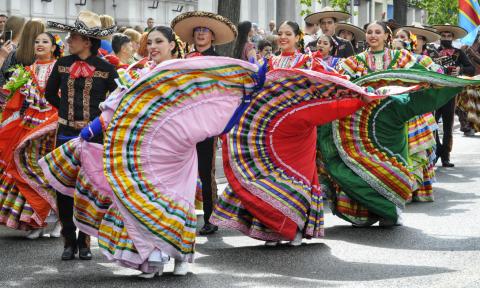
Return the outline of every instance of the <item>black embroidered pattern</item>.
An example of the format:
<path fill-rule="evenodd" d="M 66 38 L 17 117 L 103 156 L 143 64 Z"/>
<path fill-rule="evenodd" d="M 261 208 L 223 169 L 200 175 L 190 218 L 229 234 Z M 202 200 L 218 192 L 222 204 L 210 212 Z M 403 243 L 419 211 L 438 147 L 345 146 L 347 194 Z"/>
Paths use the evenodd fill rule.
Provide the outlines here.
<path fill-rule="evenodd" d="M 56 28 L 56 29 L 78 33 L 88 37 L 100 38 L 103 37 L 108 36 L 116 32 L 118 26 L 113 26 L 108 28 L 104 28 L 98 27 L 88 28 L 85 23 L 77 19 L 74 26 L 64 24 L 56 22 L 47 21 L 47 25 L 52 28 Z"/>

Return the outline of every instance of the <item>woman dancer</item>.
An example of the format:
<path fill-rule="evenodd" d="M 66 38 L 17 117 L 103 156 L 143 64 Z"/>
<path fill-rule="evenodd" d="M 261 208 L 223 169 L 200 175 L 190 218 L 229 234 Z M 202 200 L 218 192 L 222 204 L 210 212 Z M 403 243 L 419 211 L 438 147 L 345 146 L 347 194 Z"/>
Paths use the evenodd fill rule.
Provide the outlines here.
<path fill-rule="evenodd" d="M 265 88 L 256 95 L 240 119 L 239 123 L 223 140 L 224 169 L 229 185 L 220 197 L 212 216 L 212 224 L 236 229 L 253 238 L 265 241 L 266 246 L 276 246 L 282 241 L 286 241 L 293 246 L 300 246 L 303 238 L 323 237 L 323 201 L 316 171 L 315 158 L 316 126 L 350 114 L 364 105 L 361 98 L 371 96 L 364 89 L 334 75 L 297 69 L 286 69 L 281 67 L 294 67 L 303 60 L 305 65 L 309 58 L 300 54 L 284 55 L 278 66 L 272 66 L 280 68 L 269 72 Z M 296 36 L 295 30 L 288 22 L 279 27 L 280 43 L 285 48 L 290 42 L 290 48 L 294 47 Z"/>
<path fill-rule="evenodd" d="M 407 121 L 414 117 L 433 110 L 442 105 L 454 96 L 467 82 L 449 77 L 443 79 L 441 74 L 428 72 L 422 66 L 418 65 L 413 55 L 405 50 L 391 50 L 385 46 L 390 37 L 386 25 L 380 22 L 374 22 L 367 27 L 367 39 L 369 50 L 349 58 L 342 63 L 340 70 L 352 77 L 361 77 L 355 83 L 376 87 L 382 87 L 389 83 L 420 83 L 424 89 L 401 97 L 391 97 L 384 100 L 373 101 L 352 115 L 328 125 L 322 126 L 319 130 L 319 165 L 322 182 L 330 189 L 328 194 L 332 202 L 332 207 L 335 214 L 357 226 L 368 226 L 380 220 L 380 225 L 402 225 L 401 214 L 405 204 L 410 198 L 417 185 L 408 160 L 409 153 L 406 129 Z M 404 69 L 398 71 L 372 72 L 399 68 L 409 68 L 408 72 Z M 410 68 L 418 68 L 416 72 Z M 442 80 L 432 81 L 437 78 Z"/>
<path fill-rule="evenodd" d="M 335 70 L 340 59 L 331 55 L 331 51 L 335 48 L 335 44 L 333 40 L 330 36 L 323 35 L 318 38 L 317 42 L 317 46 L 318 50 L 313 55 L 313 62 L 312 69 L 317 71 L 337 72 Z"/>
<path fill-rule="evenodd" d="M 141 278 L 151 278 L 162 273 L 164 264 L 171 258 L 175 259 L 174 275 L 185 275 L 188 271 L 187 263 L 193 261 L 195 240 L 196 218 L 194 204 L 197 171 L 196 143 L 208 137 L 221 134 L 245 94 L 252 92 L 255 83 L 252 76 L 256 66 L 242 61 L 219 57 L 203 57 L 180 61 L 167 61 L 177 54 L 179 45 L 172 30 L 167 27 L 155 27 L 148 33 L 148 53 L 153 62 L 148 71 L 120 73 L 122 80 L 121 88 L 103 104 L 104 113 L 82 132 L 82 139 L 89 139 L 104 129 L 106 142 L 103 147 L 76 138 L 45 157 L 41 164 L 50 182 L 57 189 L 75 197 L 75 220 L 81 230 L 98 237 L 101 250 L 109 259 L 122 265 L 142 271 Z M 49 167 L 65 167 L 64 171 L 70 171 L 67 178 Z M 65 187 L 65 180 L 77 182 L 75 192 Z M 103 157 L 104 163 L 91 160 Z M 81 213 L 87 207 L 89 214 Z M 131 167 L 127 162 L 137 163 Z"/>
<path fill-rule="evenodd" d="M 432 186 L 435 174 L 434 169 L 436 156 L 435 151 L 436 145 L 434 133 L 438 128 L 433 114 L 430 112 L 423 115 L 418 116 L 410 120 L 408 124 L 409 142 L 409 155 L 412 165 L 412 172 L 416 177 L 418 184 L 418 189 L 412 193 L 411 201 L 424 202 L 429 202 L 434 200 Z M 400 29 L 408 32 L 411 38 L 415 38 L 415 44 L 412 51 L 418 63 L 427 69 L 434 72 L 440 73 L 444 72 L 442 67 L 434 62 L 427 54 L 427 44 L 440 40 L 440 35 L 434 31 L 423 27 L 419 25 L 415 26 L 406 26 Z"/>
<path fill-rule="evenodd" d="M 17 68 L 5 87 L 10 90 L 11 99 L 7 102 L 3 115 L 4 120 L 0 125 L 0 222 L 10 228 L 25 230 L 31 230 L 27 237 L 31 239 L 37 238 L 48 232 L 43 229 L 49 222 L 56 222 L 55 191 L 41 179 L 42 173 L 37 161 L 54 148 L 57 113 L 55 108 L 48 104 L 44 96 L 45 85 L 56 59 L 62 55 L 62 44 L 60 38 L 47 32 L 38 35 L 35 39 L 34 51 L 36 60 L 31 66 Z M 59 237 L 60 226 L 58 222 L 50 233 L 50 237 Z"/>
<path fill-rule="evenodd" d="M 243 60 L 248 61 L 255 61 L 257 53 L 256 54 L 255 44 L 251 40 L 253 35 L 252 24 L 250 21 L 244 21 L 239 23 L 237 27 L 238 31 L 238 35 L 235 43 L 234 52 L 234 58 Z"/>
<path fill-rule="evenodd" d="M 281 54 L 277 56 L 272 56 L 269 60 L 268 69 L 271 70 L 281 68 L 293 68 L 310 69 L 311 65 L 311 57 L 304 53 L 303 33 L 296 22 L 286 21 L 279 26 L 278 33 L 278 39 L 279 47 L 281 50 Z"/>

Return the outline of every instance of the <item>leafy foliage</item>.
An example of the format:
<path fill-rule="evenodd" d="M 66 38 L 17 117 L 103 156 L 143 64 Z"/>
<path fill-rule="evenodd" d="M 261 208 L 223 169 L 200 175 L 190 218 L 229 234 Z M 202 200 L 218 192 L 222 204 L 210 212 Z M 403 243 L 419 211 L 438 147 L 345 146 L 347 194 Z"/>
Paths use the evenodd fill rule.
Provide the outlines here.
<path fill-rule="evenodd" d="M 8 101 L 15 92 L 28 82 L 31 78 L 30 72 L 23 66 L 21 65 L 17 65 L 8 70 L 8 71 L 13 73 L 9 80 L 3 87 L 5 89 L 9 91 L 10 93 L 6 100 Z"/>
<path fill-rule="evenodd" d="M 459 9 L 458 4 L 458 0 L 441 0 L 443 1 L 435 0 L 409 0 L 409 5 L 417 7 L 423 9 L 427 12 L 427 23 L 431 25 L 448 23 L 453 25 L 457 25 L 458 21 L 458 15 Z"/>
<path fill-rule="evenodd" d="M 329 3 L 329 4 L 331 7 L 335 7 L 344 12 L 349 12 L 347 8 L 350 6 L 351 2 L 351 0 L 330 0 Z"/>
<path fill-rule="evenodd" d="M 349 7 L 351 0 L 330 0 L 329 2 L 329 6 L 334 7 L 341 11 L 348 12 L 347 8 Z M 301 16 L 304 16 L 312 13 L 313 12 L 310 8 L 312 7 L 315 0 L 303 0 L 299 0 L 302 7 L 306 7 L 301 11 Z M 321 0 L 316 0 L 320 5 L 323 1 Z"/>
<path fill-rule="evenodd" d="M 300 0 L 300 4 L 302 5 L 302 8 L 305 7 L 301 12 L 301 16 L 305 16 L 312 13 L 312 10 L 310 8 L 312 7 L 315 0 Z M 321 0 L 317 0 L 318 3 L 321 3 Z"/>

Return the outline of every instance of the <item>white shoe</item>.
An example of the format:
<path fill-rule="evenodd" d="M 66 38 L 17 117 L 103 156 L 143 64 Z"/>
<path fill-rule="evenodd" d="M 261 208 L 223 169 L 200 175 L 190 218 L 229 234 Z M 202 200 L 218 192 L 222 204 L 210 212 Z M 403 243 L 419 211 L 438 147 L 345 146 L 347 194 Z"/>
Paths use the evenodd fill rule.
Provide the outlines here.
<path fill-rule="evenodd" d="M 398 214 L 397 223 L 396 221 L 395 226 L 403 226 L 404 220 L 402 216 L 402 214 L 400 214 L 399 216 Z"/>
<path fill-rule="evenodd" d="M 268 247 L 274 247 L 278 246 L 280 242 L 278 241 L 265 241 L 265 244 L 264 245 Z"/>
<path fill-rule="evenodd" d="M 53 238 L 57 238 L 61 237 L 61 232 L 62 226 L 60 222 L 61 221 L 57 221 L 54 226 L 50 233 L 50 237 Z"/>
<path fill-rule="evenodd" d="M 288 244 L 289 246 L 293 246 L 295 247 L 300 246 L 302 245 L 302 241 L 303 237 L 302 233 L 298 231 L 294 239 L 295 240 L 290 241 Z"/>
<path fill-rule="evenodd" d="M 154 272 L 150 273 L 141 272 L 143 273 L 136 276 L 144 279 L 150 279 L 155 277 L 156 276 L 162 276 L 163 272 L 163 265 L 161 266 L 155 266 L 158 267 L 158 270 Z"/>
<path fill-rule="evenodd" d="M 26 236 L 27 239 L 31 239 L 32 240 L 37 239 L 42 236 L 43 236 L 44 233 L 44 229 L 42 228 L 39 229 L 31 230 Z"/>
<path fill-rule="evenodd" d="M 184 276 L 189 272 L 189 269 L 188 262 L 175 259 L 173 275 Z"/>

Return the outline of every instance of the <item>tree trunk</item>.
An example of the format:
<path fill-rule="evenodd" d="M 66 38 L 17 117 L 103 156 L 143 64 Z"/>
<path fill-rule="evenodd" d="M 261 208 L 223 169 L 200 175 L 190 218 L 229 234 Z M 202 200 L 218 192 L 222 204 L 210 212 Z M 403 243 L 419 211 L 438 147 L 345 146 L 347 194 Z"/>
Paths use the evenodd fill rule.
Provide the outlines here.
<path fill-rule="evenodd" d="M 236 25 L 239 23 L 240 15 L 241 4 L 241 0 L 218 0 L 218 14 L 223 16 L 227 18 L 231 21 Z M 227 56 L 231 57 L 233 56 L 234 44 L 236 42 L 232 42 L 224 45 L 217 46 L 216 49 L 217 53 L 223 56 Z"/>
<path fill-rule="evenodd" d="M 278 32 L 278 29 L 283 22 L 287 20 L 290 20 L 288 16 L 289 16 L 289 10 L 288 12 L 289 6 L 289 2 L 292 0 L 276 0 L 276 28 Z"/>
<path fill-rule="evenodd" d="M 407 25 L 407 10 L 408 12 L 407 5 L 407 0 L 393 0 L 394 8 L 394 18 L 398 24 L 403 25 Z"/>

